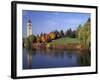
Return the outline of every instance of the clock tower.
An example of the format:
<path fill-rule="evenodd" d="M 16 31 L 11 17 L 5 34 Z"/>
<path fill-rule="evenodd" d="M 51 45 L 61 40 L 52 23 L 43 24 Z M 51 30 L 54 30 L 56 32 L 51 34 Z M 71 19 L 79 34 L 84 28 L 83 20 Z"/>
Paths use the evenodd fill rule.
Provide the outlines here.
<path fill-rule="evenodd" d="M 27 25 L 27 37 L 31 35 L 32 35 L 32 24 L 31 20 L 28 20 Z"/>

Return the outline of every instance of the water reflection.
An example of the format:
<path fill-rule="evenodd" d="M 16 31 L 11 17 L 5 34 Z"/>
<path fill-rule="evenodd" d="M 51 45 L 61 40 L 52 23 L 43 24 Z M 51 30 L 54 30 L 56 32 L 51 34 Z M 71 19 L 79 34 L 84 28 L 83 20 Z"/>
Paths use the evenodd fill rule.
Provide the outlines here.
<path fill-rule="evenodd" d="M 90 66 L 91 62 L 89 61 L 91 60 L 90 57 L 90 55 L 91 57 L 90 52 L 87 51 L 83 52 L 77 51 L 61 50 L 49 50 L 51 49 L 43 50 L 29 50 L 24 48 L 23 51 L 23 69 L 34 69 L 38 68 L 36 69 L 43 68 L 48 68 L 63 67 L 73 67 L 86 66 Z"/>
<path fill-rule="evenodd" d="M 87 66 L 91 65 L 91 61 L 90 63 L 91 58 L 90 55 L 91 57 L 90 52 L 91 51 L 87 51 L 87 52 L 84 53 L 86 54 L 82 54 L 78 56 L 78 60 L 77 60 L 80 66 Z"/>
<path fill-rule="evenodd" d="M 32 50 L 29 50 L 29 53 L 27 55 L 27 59 L 29 67 L 30 70 L 32 67 Z"/>

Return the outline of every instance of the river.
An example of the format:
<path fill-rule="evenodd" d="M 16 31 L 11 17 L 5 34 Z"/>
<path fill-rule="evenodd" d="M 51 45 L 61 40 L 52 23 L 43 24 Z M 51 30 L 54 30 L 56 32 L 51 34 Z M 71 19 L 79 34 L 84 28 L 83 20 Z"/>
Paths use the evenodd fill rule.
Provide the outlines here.
<path fill-rule="evenodd" d="M 83 52 L 79 51 L 77 51 L 73 50 L 75 51 L 69 50 L 49 50 L 51 49 L 45 50 L 29 50 L 25 48 L 23 48 L 23 69 L 33 69 L 48 68 L 52 68 L 67 67 L 75 67 L 86 66 L 90 66 L 91 64 L 91 56 L 89 51 L 81 51 Z"/>

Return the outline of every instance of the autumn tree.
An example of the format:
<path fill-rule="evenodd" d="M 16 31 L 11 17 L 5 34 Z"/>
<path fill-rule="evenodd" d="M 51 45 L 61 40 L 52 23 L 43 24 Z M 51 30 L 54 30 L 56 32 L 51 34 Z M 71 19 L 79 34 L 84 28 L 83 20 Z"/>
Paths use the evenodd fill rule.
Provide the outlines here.
<path fill-rule="evenodd" d="M 51 42 L 51 39 L 49 35 L 47 33 L 45 36 L 46 42 Z"/>
<path fill-rule="evenodd" d="M 52 40 L 54 40 L 56 37 L 55 33 L 53 32 L 52 31 L 49 35 Z"/>
<path fill-rule="evenodd" d="M 41 36 L 41 42 L 46 42 L 45 36 L 43 36 L 45 35 Z"/>
<path fill-rule="evenodd" d="M 55 30 L 54 32 L 56 36 L 56 39 L 61 37 L 61 36 L 58 30 Z"/>
<path fill-rule="evenodd" d="M 37 35 L 36 40 L 36 42 L 40 43 L 41 41 L 41 39 L 39 35 Z"/>

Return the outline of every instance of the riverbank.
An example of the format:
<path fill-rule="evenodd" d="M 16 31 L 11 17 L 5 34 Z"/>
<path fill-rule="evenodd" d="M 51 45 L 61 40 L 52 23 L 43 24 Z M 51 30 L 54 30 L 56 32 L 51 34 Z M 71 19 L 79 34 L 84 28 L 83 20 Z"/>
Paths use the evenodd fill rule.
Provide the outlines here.
<path fill-rule="evenodd" d="M 65 50 L 78 50 L 82 51 L 89 50 L 87 47 L 78 43 L 75 43 L 71 44 L 73 43 L 66 44 L 60 45 L 62 44 L 57 45 L 48 43 L 34 43 L 32 47 L 34 49 L 52 49 Z"/>
<path fill-rule="evenodd" d="M 31 43 L 31 45 L 28 44 L 28 47 L 34 49 L 38 50 L 41 49 L 51 49 L 64 50 L 74 50 L 85 51 L 90 49 L 81 43 L 80 45 L 78 38 L 77 40 L 77 38 L 73 38 L 65 37 L 64 38 L 60 38 L 60 39 L 53 40 L 50 42 L 35 42 Z M 25 48 L 25 45 L 24 46 Z M 26 46 L 27 46 L 27 45 L 26 44 Z"/>

